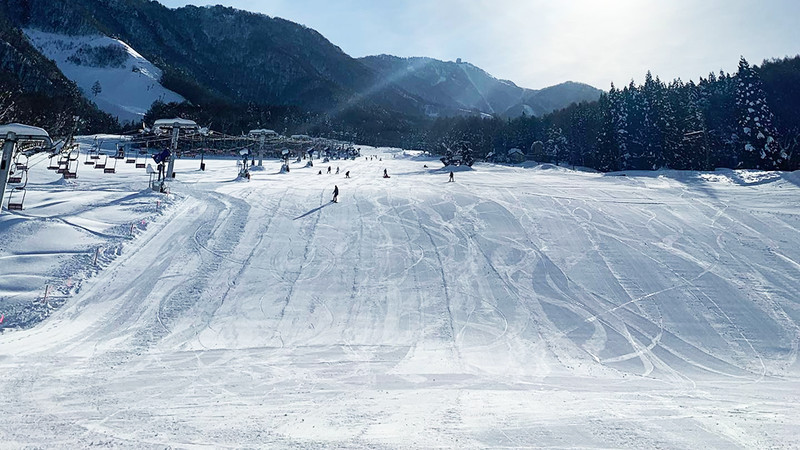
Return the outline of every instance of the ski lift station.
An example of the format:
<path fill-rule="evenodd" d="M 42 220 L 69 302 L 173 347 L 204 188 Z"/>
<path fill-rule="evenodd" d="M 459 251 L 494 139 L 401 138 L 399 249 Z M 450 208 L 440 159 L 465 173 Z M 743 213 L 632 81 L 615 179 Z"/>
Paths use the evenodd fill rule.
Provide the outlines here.
<path fill-rule="evenodd" d="M 10 186 L 8 205 L 8 210 L 21 210 L 25 199 L 28 180 L 28 155 L 25 151 L 52 147 L 52 142 L 50 136 L 44 129 L 31 126 L 14 123 L 0 126 L 0 138 L 3 142 L 2 149 L 2 157 L 0 161 L 0 201 L 5 197 L 6 184 Z"/>

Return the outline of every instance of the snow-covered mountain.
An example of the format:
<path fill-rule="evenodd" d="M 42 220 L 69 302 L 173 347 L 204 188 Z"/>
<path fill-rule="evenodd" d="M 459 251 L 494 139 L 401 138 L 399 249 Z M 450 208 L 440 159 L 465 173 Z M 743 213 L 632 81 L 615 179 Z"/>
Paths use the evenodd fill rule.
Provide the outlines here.
<path fill-rule="evenodd" d="M 166 88 L 160 82 L 163 72 L 126 43 L 120 40 L 101 35 L 91 35 L 73 36 L 64 34 L 45 32 L 30 28 L 22 30 L 35 47 L 47 57 L 53 60 L 65 76 L 77 84 L 86 97 L 92 101 L 102 110 L 118 118 L 122 122 L 140 122 L 152 103 L 158 100 L 166 102 L 179 102 L 185 100 L 182 96 Z"/>
<path fill-rule="evenodd" d="M 523 88 L 510 81 L 496 78 L 482 69 L 464 61 L 444 61 L 422 57 L 402 58 L 389 55 L 377 55 L 358 59 L 377 73 L 386 81 L 397 85 L 404 90 L 426 102 L 425 109 L 429 115 L 456 115 L 466 113 L 481 113 L 509 117 L 517 117 L 524 113 L 530 116 L 539 116 L 581 101 L 593 101 L 599 98 L 601 91 L 588 85 L 574 82 L 568 82 L 538 90 Z"/>
<path fill-rule="evenodd" d="M 75 0 L 55 3 L 48 0 L 10 0 L 0 3 L 0 13 L 7 15 L 14 26 L 24 28 L 42 50 L 103 109 L 125 119 L 137 116 L 163 94 L 168 101 L 169 94 L 159 86 L 159 73 L 151 63 L 146 72 L 132 72 L 133 68 L 150 61 L 163 71 L 162 85 L 197 105 L 246 104 L 293 105 L 305 110 L 329 113 L 353 106 L 371 108 L 415 117 L 470 114 L 518 115 L 523 112 L 538 115 L 570 105 L 576 96 L 567 94 L 564 102 L 539 102 L 537 91 L 520 87 L 509 81 L 496 79 L 481 69 L 468 63 L 447 63 L 427 58 L 404 59 L 390 56 L 354 59 L 313 29 L 286 20 L 220 6 L 168 8 L 156 2 L 134 1 Z M 118 60 L 121 52 L 106 47 L 123 48 L 132 57 L 124 64 Z M 581 100 L 595 100 L 601 92 L 592 88 Z M 98 80 L 102 90 L 96 97 L 91 89 Z M 77 54 L 85 45 L 99 49 Z M 41 30 L 51 34 L 35 33 L 30 30 Z M 118 66 L 108 66 L 108 58 Z M 101 36 L 114 36 L 119 41 Z"/>

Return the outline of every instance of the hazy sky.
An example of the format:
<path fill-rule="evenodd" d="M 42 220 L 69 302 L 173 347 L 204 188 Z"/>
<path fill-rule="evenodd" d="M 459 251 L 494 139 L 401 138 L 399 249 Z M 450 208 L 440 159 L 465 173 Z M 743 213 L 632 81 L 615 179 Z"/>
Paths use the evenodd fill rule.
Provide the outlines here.
<path fill-rule="evenodd" d="M 400 56 L 427 56 L 444 60 L 462 59 L 482 68 L 496 77 L 511 80 L 524 87 L 539 88 L 570 80 L 588 83 L 606 90 L 612 81 L 619 85 L 628 84 L 632 78 L 639 84 L 648 69 L 666 81 L 680 76 L 685 82 L 718 70 L 735 71 L 739 56 L 743 55 L 753 64 L 766 59 L 800 54 L 800 0 L 442 0 L 159 0 L 167 6 L 222 4 L 287 19 L 314 28 L 353 57 L 385 53 Z"/>

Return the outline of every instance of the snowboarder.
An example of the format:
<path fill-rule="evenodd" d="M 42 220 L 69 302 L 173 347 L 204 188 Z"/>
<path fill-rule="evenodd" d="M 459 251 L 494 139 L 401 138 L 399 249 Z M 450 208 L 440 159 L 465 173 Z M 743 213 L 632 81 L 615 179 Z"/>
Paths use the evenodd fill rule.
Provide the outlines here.
<path fill-rule="evenodd" d="M 339 192 L 338 187 L 336 184 L 333 193 L 333 197 L 332 202 L 338 203 L 338 198 Z"/>
<path fill-rule="evenodd" d="M 347 171 L 345 174 L 345 178 L 350 178 L 350 171 Z"/>
<path fill-rule="evenodd" d="M 449 176 L 449 182 L 454 182 L 454 172 L 452 171 L 450 171 Z"/>
<path fill-rule="evenodd" d="M 387 169 L 384 169 L 383 176 L 383 178 L 390 178 L 390 177 L 387 172 Z"/>

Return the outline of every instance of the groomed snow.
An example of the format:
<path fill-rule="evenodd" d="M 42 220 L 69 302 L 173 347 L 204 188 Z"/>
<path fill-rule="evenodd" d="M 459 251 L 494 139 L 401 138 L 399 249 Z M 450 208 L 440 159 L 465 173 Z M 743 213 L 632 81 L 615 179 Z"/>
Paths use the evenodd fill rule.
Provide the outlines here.
<path fill-rule="evenodd" d="M 77 181 L 59 184 L 44 162 L 34 167 L 25 211 L 0 215 L 0 281 L 13 273 L 32 293 L 44 284 L 79 283 L 61 308 L 36 327 L 0 334 L 0 446 L 75 448 L 95 445 L 136 448 L 191 447 L 320 447 L 797 448 L 800 444 L 800 365 L 796 359 L 800 332 L 800 174 L 728 171 L 607 174 L 477 164 L 450 183 L 439 162 L 386 149 L 369 149 L 379 160 L 334 161 L 304 169 L 305 160 L 281 175 L 279 162 L 271 161 L 248 182 L 236 181 L 236 160 L 206 160 L 208 171 L 200 172 L 198 160 L 180 160 L 169 197 L 146 192 L 147 176 L 121 161 L 116 175 L 80 167 Z M 97 246 L 117 249 L 96 267 L 89 259 Z M 11 284 L 0 285 L 0 303 L 13 294 Z M 52 257 L 72 251 L 86 253 L 78 260 Z M 334 184 L 340 188 L 339 204 L 329 203 Z M 330 164 L 341 175 L 316 174 Z M 130 234 L 130 225 L 144 220 L 148 225 Z"/>

